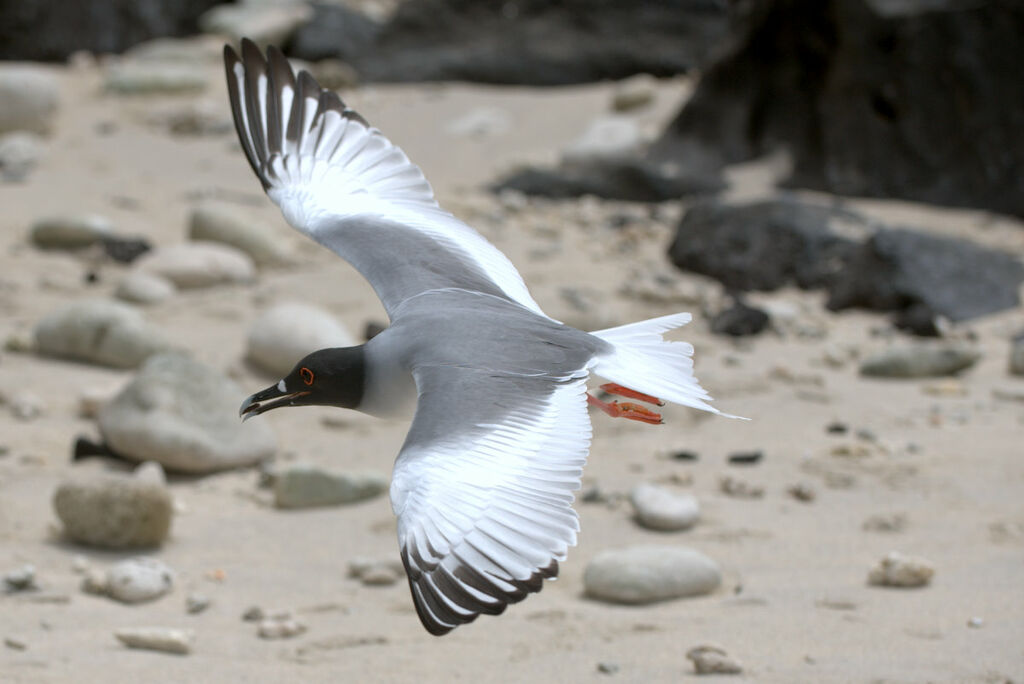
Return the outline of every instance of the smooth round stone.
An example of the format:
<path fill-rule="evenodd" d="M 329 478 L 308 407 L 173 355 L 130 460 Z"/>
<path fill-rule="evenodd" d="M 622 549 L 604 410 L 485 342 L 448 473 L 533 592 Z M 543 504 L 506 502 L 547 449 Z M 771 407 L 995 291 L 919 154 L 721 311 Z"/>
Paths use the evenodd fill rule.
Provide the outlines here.
<path fill-rule="evenodd" d="M 111 401 L 101 408 L 98 420 L 101 433 L 112 450 L 124 457 L 140 461 L 153 460 L 169 470 L 199 474 L 252 465 L 271 457 L 276 449 L 274 436 L 266 422 L 252 421 L 243 424 L 238 418 L 238 407 L 246 395 L 236 384 L 223 374 L 182 354 L 170 353 L 156 356 L 147 361 L 133 380 Z"/>
<path fill-rule="evenodd" d="M 63 524 L 66 535 L 74 541 L 92 546 L 107 548 L 137 548 L 158 546 L 166 539 L 170 531 L 173 514 L 172 498 L 165 484 L 138 477 L 107 475 L 86 480 L 65 482 L 59 485 L 53 500 L 55 511 Z"/>
<path fill-rule="evenodd" d="M 872 355 L 862 361 L 860 368 L 861 375 L 876 377 L 905 378 L 939 377 L 953 375 L 974 365 L 980 357 L 980 353 L 974 348 L 960 344 L 942 343 L 938 344 L 915 344 L 895 347 Z"/>
<path fill-rule="evenodd" d="M 12 131 L 28 131 L 45 134 L 51 130 L 58 103 L 59 90 L 56 78 L 50 73 L 42 68 L 25 65 L 0 63 L 0 133 Z"/>
<path fill-rule="evenodd" d="M 138 311 L 126 305 L 112 301 L 96 299 L 69 303 L 43 318 L 34 329 L 35 349 L 40 355 L 77 360 L 118 368 L 134 368 L 154 354 L 168 349 L 170 345 L 159 331 L 149 325 Z"/>
<path fill-rule="evenodd" d="M 340 505 L 353 503 L 377 496 L 386 491 L 388 487 L 388 479 L 380 474 L 334 472 L 315 466 L 303 464 L 293 464 L 275 473 L 274 490 L 275 506 L 289 509 Z"/>
<path fill-rule="evenodd" d="M 153 558 L 134 558 L 117 563 L 109 568 L 106 575 L 106 591 L 110 597 L 125 603 L 140 603 L 154 600 L 171 591 L 174 581 L 174 573 L 165 563 Z"/>
<path fill-rule="evenodd" d="M 47 217 L 36 221 L 30 229 L 30 239 L 35 246 L 44 249 L 73 250 L 92 246 L 107 237 L 113 235 L 113 226 L 107 218 L 97 215 L 84 214 Z"/>
<path fill-rule="evenodd" d="M 228 206 L 207 204 L 195 208 L 192 212 L 189 221 L 189 239 L 196 241 L 206 241 L 226 244 L 247 254 L 259 266 L 286 264 L 290 261 L 286 247 L 288 243 L 272 231 L 267 225 L 257 222 Z"/>
<path fill-rule="evenodd" d="M 614 603 L 642 604 L 683 597 L 703 595 L 714 591 L 721 583 L 721 571 L 714 561 L 698 551 L 686 547 L 655 545 L 642 545 L 604 551 L 595 556 L 588 564 L 584 573 L 585 594 L 593 598 Z"/>
<path fill-rule="evenodd" d="M 21 182 L 26 180 L 43 153 L 43 146 L 41 138 L 36 134 L 25 131 L 18 131 L 0 135 L 0 178 L 6 182 Z"/>
<path fill-rule="evenodd" d="M 275 376 L 283 376 L 290 372 L 298 361 L 311 352 L 326 348 L 354 346 L 356 342 L 346 329 L 326 310 L 312 305 L 295 302 L 288 302 L 275 305 L 263 312 L 250 327 L 248 336 L 247 359 L 257 367 Z"/>
<path fill-rule="evenodd" d="M 694 525 L 699 517 L 699 506 L 696 498 L 687 494 L 676 494 L 662 488 L 649 484 L 639 484 L 632 492 L 630 498 L 636 514 L 636 519 L 641 525 L 650 529 L 665 531 L 673 531 L 686 529 Z"/>
<path fill-rule="evenodd" d="M 181 289 L 201 288 L 224 284 L 251 282 L 255 277 L 255 267 L 251 258 L 243 252 L 227 245 L 209 242 L 194 242 L 174 246 L 158 248 L 141 257 L 136 263 L 139 271 L 160 276 L 168 280 Z"/>
<path fill-rule="evenodd" d="M 206 87 L 207 81 L 203 72 L 190 64 L 180 64 L 172 62 L 150 61 L 126 61 L 110 65 L 106 73 L 105 88 L 110 92 L 127 95 L 144 94 L 171 94 L 200 91 Z"/>
<path fill-rule="evenodd" d="M 1011 347 L 1009 366 L 1010 374 L 1024 376 L 1024 335 L 1014 340 Z"/>
<path fill-rule="evenodd" d="M 178 290 L 172 282 L 161 276 L 141 271 L 131 271 L 119 283 L 114 294 L 120 299 L 130 302 L 145 305 L 153 305 L 170 299 Z"/>

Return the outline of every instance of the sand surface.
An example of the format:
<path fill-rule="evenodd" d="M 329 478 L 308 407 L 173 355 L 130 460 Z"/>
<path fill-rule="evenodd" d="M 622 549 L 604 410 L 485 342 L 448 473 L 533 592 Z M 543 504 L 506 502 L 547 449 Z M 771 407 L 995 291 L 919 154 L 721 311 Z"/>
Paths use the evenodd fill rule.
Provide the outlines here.
<path fill-rule="evenodd" d="M 0 572 L 32 562 L 43 590 L 0 596 L 0 638 L 12 638 L 25 648 L 0 647 L 0 680 L 7 682 L 432 682 L 679 681 L 696 677 L 684 653 L 700 643 L 715 642 L 744 664 L 744 674 L 720 681 L 798 682 L 1020 682 L 1024 669 L 1024 402 L 998 397 L 1024 393 L 1024 380 L 1007 375 L 1009 338 L 1024 327 L 1022 310 L 970 322 L 958 334 L 974 334 L 983 359 L 959 379 L 953 396 L 928 393 L 936 381 L 884 381 L 859 378 L 855 359 L 891 342 L 883 316 L 861 313 L 827 314 L 820 294 L 786 291 L 752 298 L 793 308 L 796 323 L 821 334 L 768 333 L 742 344 L 711 335 L 698 303 L 642 301 L 622 289 L 646 272 L 674 273 L 663 256 L 685 205 L 671 202 L 656 208 L 594 201 L 507 205 L 481 187 L 519 162 L 549 163 L 592 119 L 609 111 L 611 85 L 544 90 L 443 85 L 360 88 L 345 98 L 421 164 L 443 204 L 491 239 L 519 267 L 537 300 L 551 316 L 592 329 L 690 308 L 696 319 L 680 336 L 696 344 L 697 374 L 723 410 L 753 418 L 743 423 L 670 406 L 660 428 L 593 415 L 595 436 L 583 488 L 598 487 L 610 503 L 577 503 L 583 533 L 555 582 L 498 618 L 485 617 L 438 640 L 421 629 L 404 583 L 375 589 L 345 577 L 354 557 L 398 558 L 388 497 L 350 506 L 291 512 L 275 511 L 253 470 L 170 480 L 178 509 L 170 541 L 153 554 L 177 571 L 176 590 L 154 603 L 131 607 L 82 593 L 71 560 L 81 554 L 99 567 L 135 554 L 94 551 L 62 541 L 50 500 L 57 484 L 74 473 L 123 467 L 96 459 L 71 465 L 70 448 L 77 434 L 97 436 L 95 424 L 77 417 L 78 396 L 87 389 L 119 386 L 132 373 L 8 352 L 0 354 L 0 393 L 31 392 L 45 404 L 45 414 L 27 423 L 0 409 Z M 103 262 L 97 285 L 82 284 L 93 263 L 83 256 L 37 251 L 25 237 L 32 220 L 51 213 L 100 213 L 120 230 L 165 246 L 185 240 L 187 211 L 200 200 L 221 199 L 280 229 L 280 240 L 295 242 L 297 265 L 261 274 L 256 284 L 186 292 L 145 312 L 148 318 L 199 359 L 231 373 L 248 394 L 275 382 L 242 364 L 246 331 L 260 309 L 277 300 L 312 296 L 358 335 L 368 320 L 387 320 L 368 285 L 341 260 L 291 232 L 255 181 L 232 135 L 176 138 L 148 121 L 153 114 L 200 98 L 228 110 L 218 64 L 209 64 L 210 86 L 201 96 L 121 97 L 102 95 L 97 67 L 54 70 L 61 82 L 61 109 L 42 162 L 26 183 L 0 186 L 0 338 L 28 334 L 39 318 L 63 302 L 111 293 L 126 268 Z M 586 561 L 606 548 L 643 543 L 680 544 L 698 549 L 722 564 L 724 585 L 713 595 L 640 607 L 611 606 L 582 597 Z M 302 460 L 342 469 L 389 471 L 407 427 L 321 407 L 267 413 L 280 445 L 278 461 Z M 1024 227 L 1005 218 L 891 202 L 850 201 L 849 205 L 878 219 L 967 236 L 1024 254 Z M 695 494 L 703 519 L 690 531 L 661 534 L 638 527 L 623 496 L 643 481 Z M 936 569 L 931 585 L 916 590 L 868 587 L 867 571 L 891 549 L 927 558 Z M 127 649 L 111 635 L 116 628 L 143 624 L 192 628 L 198 636 L 191 655 L 177 656 Z M 309 631 L 290 640 L 264 641 L 240 615 L 251 605 L 298 611 Z M 660 84 L 655 104 L 635 115 L 653 132 L 672 115 L 691 84 L 681 80 Z M 495 108 L 507 118 L 507 129 L 467 137 L 445 129 L 453 119 L 479 108 Z M 732 197 L 759 197 L 779 164 L 778 160 L 734 169 Z M 724 475 L 764 488 L 762 498 L 738 499 L 720 491 Z M 716 302 L 720 286 L 697 276 L 675 274 L 680 287 Z M 863 530 L 872 515 L 905 517 L 901 532 Z M 184 600 L 191 591 L 208 594 L 213 606 L 199 615 L 185 614 Z M 729 466 L 729 453 L 763 450 L 759 465 Z M 610 227 L 610 215 L 647 215 L 624 229 Z M 804 482 L 817 496 L 805 504 L 786 492 Z M 670 459 L 680 449 L 699 454 L 695 463 Z M 826 426 L 837 421 L 850 427 L 846 435 L 827 434 Z M 854 457 L 833 454 L 842 444 L 864 449 Z M 838 366 L 825 363 L 826 352 L 852 357 Z M 614 675 L 598 672 L 599 662 L 617 665 Z M 875 442 L 855 437 L 857 429 L 873 432 Z"/>

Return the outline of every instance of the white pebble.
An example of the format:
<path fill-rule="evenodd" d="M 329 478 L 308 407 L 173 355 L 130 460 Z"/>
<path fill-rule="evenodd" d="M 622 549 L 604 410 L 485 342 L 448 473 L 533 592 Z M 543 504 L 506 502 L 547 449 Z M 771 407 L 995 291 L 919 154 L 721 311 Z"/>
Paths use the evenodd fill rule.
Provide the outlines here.
<path fill-rule="evenodd" d="M 636 519 L 643 526 L 654 530 L 671 531 L 687 529 L 697 522 L 699 515 L 699 506 L 696 498 L 687 494 L 676 494 L 660 487 L 645 483 L 633 488 L 630 499 L 636 513 Z"/>
<path fill-rule="evenodd" d="M 686 657 L 694 663 L 694 667 L 697 674 L 742 674 L 742 667 L 739 662 L 729 657 L 722 647 L 706 644 L 692 648 L 686 653 Z"/>
<path fill-rule="evenodd" d="M 115 637 L 127 646 L 133 648 L 152 650 L 183 655 L 189 653 L 194 639 L 194 634 L 192 630 L 163 627 L 118 628 L 114 633 Z"/>
<path fill-rule="evenodd" d="M 924 559 L 916 557 L 906 556 L 898 552 L 892 551 L 880 560 L 878 564 L 870 571 L 868 581 L 871 585 L 898 587 L 919 587 L 927 585 L 935 573 L 931 563 Z"/>

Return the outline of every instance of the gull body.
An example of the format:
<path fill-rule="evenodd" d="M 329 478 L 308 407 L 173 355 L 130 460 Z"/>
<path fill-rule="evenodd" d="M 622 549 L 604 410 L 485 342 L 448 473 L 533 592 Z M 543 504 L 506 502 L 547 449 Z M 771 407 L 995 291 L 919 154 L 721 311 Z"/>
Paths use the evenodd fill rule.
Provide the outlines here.
<path fill-rule="evenodd" d="M 225 65 L 234 120 L 245 155 L 267 193 L 292 226 L 349 261 L 370 282 L 389 315 L 391 326 L 362 346 L 315 351 L 300 361 L 286 378 L 245 400 L 240 412 L 246 419 L 280 406 L 323 405 L 352 409 L 383 417 L 413 416 L 411 426 L 395 462 L 390 497 L 398 522 L 399 547 L 417 612 L 426 630 L 438 636 L 485 613 L 494 615 L 542 587 L 575 542 L 579 523 L 572 505 L 591 442 L 590 402 L 611 415 L 658 423 L 661 416 L 637 404 L 598 401 L 585 391 L 590 374 L 607 379 L 611 392 L 652 403 L 659 399 L 718 413 L 693 375 L 690 344 L 664 341 L 661 334 L 689 322 L 689 314 L 681 313 L 601 331 L 583 332 L 544 315 L 511 262 L 484 238 L 438 205 L 422 172 L 390 141 L 305 72 L 296 75 L 280 52 L 270 47 L 266 58 L 246 39 L 240 56 L 226 46 Z"/>

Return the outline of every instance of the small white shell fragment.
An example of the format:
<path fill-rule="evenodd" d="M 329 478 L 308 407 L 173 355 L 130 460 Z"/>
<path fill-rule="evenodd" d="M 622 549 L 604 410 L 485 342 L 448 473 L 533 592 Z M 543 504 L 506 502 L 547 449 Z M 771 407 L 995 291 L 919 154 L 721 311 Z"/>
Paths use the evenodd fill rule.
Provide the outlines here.
<path fill-rule="evenodd" d="M 114 633 L 115 637 L 130 648 L 144 649 L 184 655 L 190 652 L 194 636 L 193 630 L 164 627 L 119 628 Z"/>

